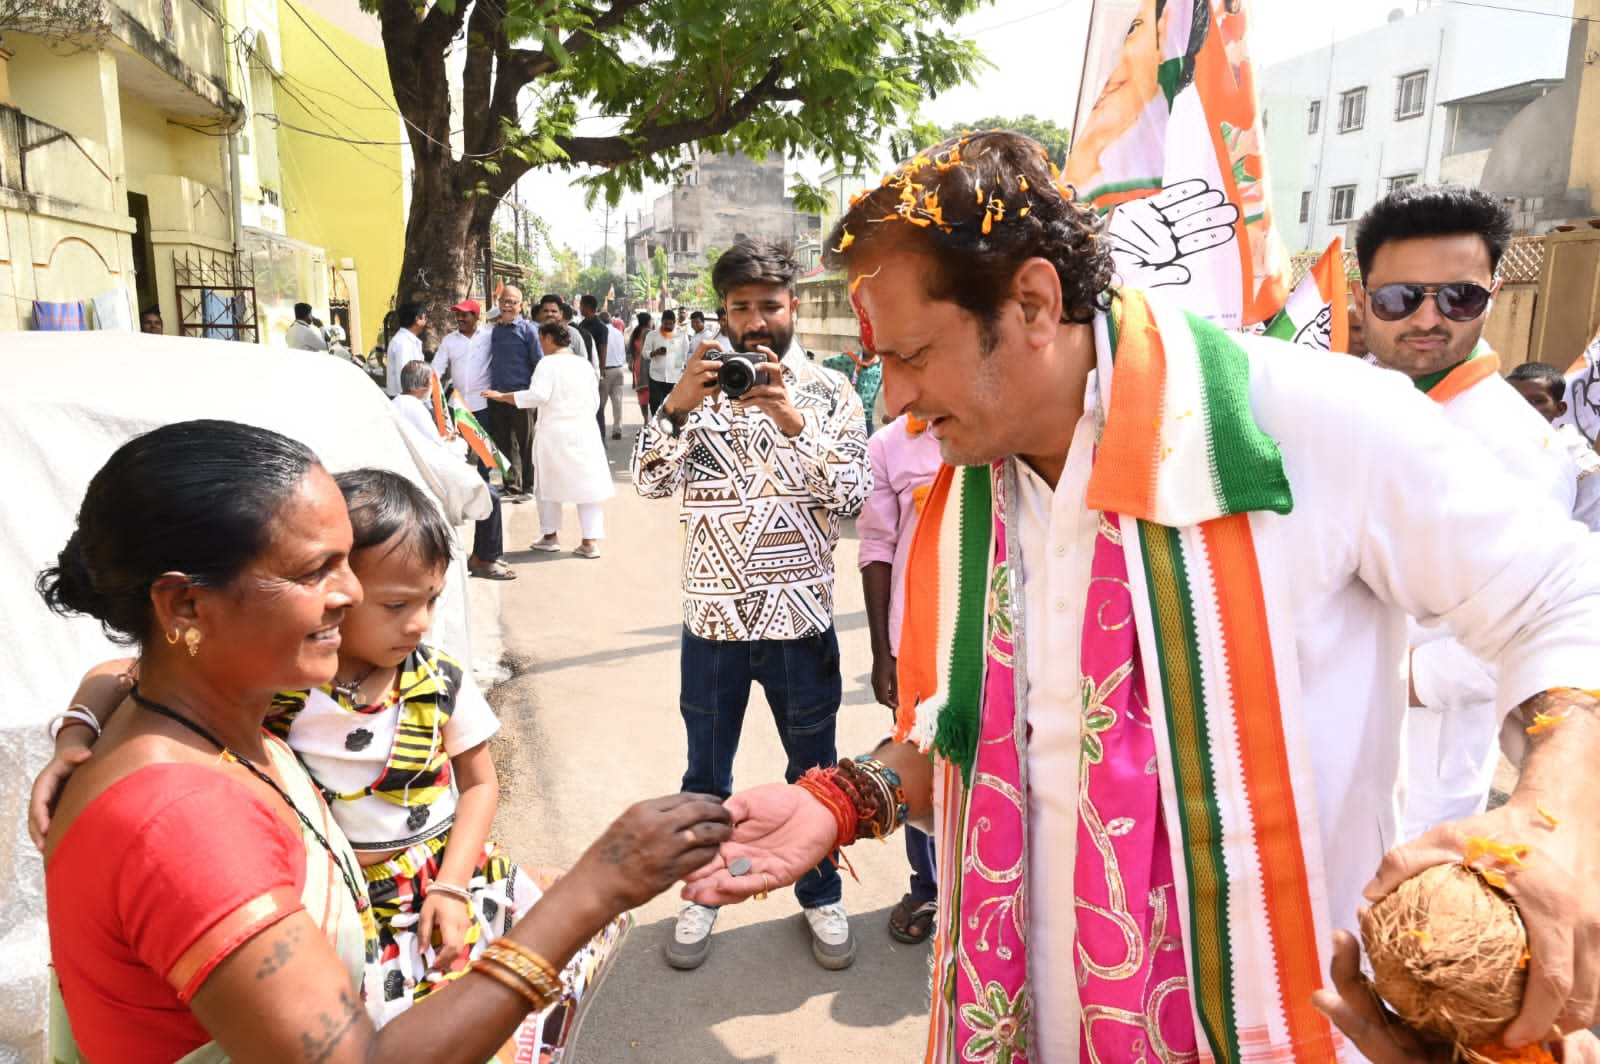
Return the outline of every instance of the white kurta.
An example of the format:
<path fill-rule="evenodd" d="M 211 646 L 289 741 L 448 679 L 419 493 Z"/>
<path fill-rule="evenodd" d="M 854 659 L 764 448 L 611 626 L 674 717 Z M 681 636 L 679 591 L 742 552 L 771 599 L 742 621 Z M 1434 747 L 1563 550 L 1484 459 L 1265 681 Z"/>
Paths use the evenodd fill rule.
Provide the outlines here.
<path fill-rule="evenodd" d="M 534 445 L 537 496 L 541 502 L 588 503 L 610 499 L 615 494 L 610 469 L 595 417 L 599 402 L 598 380 L 593 366 L 567 348 L 539 360 L 528 389 L 514 393 L 517 407 L 539 409 Z"/>
<path fill-rule="evenodd" d="M 1405 723 L 1401 838 L 1410 839 L 1441 823 L 1482 812 L 1499 762 L 1501 713 L 1496 706 L 1496 670 L 1467 651 L 1444 625 L 1425 626 L 1410 624 L 1412 680 L 1422 706 L 1411 708 Z M 1574 511 L 1577 471 L 1568 449 L 1559 442 L 1554 429 L 1497 373 L 1440 405 L 1446 419 L 1482 443 L 1506 472 L 1571 515 Z"/>
<path fill-rule="evenodd" d="M 1251 402 L 1259 426 L 1280 444 L 1295 506 L 1281 524 L 1332 923 L 1353 930 L 1362 889 L 1397 838 L 1396 786 L 1405 703 L 1406 615 L 1447 620 L 1473 655 L 1499 662 L 1501 712 L 1552 686 L 1591 688 L 1600 682 L 1600 544 L 1549 499 L 1508 475 L 1481 445 L 1447 422 L 1438 408 L 1398 374 L 1378 374 L 1355 359 L 1244 337 L 1252 357 Z M 1022 475 L 1018 535 L 1028 648 L 1030 959 L 1041 1064 L 1077 1064 L 1079 1023 L 1074 951 L 1075 913 L 1070 903 L 1077 822 L 1077 761 L 1081 736 L 1079 646 L 1095 524 L 1084 512 L 1093 422 L 1085 421 L 1076 434 L 1056 490 Z"/>

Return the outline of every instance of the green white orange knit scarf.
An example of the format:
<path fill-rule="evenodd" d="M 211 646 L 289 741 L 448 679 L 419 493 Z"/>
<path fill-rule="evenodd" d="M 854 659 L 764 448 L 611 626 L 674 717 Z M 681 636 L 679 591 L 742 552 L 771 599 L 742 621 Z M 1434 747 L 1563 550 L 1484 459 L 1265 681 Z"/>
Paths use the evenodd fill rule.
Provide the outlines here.
<path fill-rule="evenodd" d="M 1230 336 L 1199 320 L 1152 304 L 1139 292 L 1125 291 L 1097 327 L 1099 442 L 1087 497 L 1123 554 L 1155 746 L 1160 807 L 1168 839 L 1200 1060 L 1243 1064 L 1335 1061 L 1350 1053 L 1309 1001 L 1326 968 L 1330 928 L 1278 520 L 1293 504 L 1277 447 L 1254 423 L 1249 404 L 1250 356 Z M 1014 504 L 1014 472 L 1001 466 L 942 472 L 924 509 L 910 558 L 900 661 L 900 735 L 934 750 L 942 922 L 936 935 L 935 988 L 928 1061 L 1020 1064 L 1033 1058 L 1038 1023 L 1076 1023 L 1105 1003 L 1083 999 L 1078 1010 L 1033 1001 L 1027 975 L 1026 712 L 1020 712 L 1027 653 L 1082 653 L 1086 648 L 1027 646 L 1009 510 Z M 1102 722 L 1084 721 L 1085 748 Z M 1018 810 L 996 815 L 996 794 Z"/>

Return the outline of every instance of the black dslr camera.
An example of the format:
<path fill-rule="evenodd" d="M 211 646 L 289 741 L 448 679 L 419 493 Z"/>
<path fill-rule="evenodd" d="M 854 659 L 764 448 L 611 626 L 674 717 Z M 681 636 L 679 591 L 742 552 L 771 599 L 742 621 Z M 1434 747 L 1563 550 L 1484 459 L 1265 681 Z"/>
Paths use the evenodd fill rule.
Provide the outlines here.
<path fill-rule="evenodd" d="M 739 399 L 754 387 L 767 384 L 769 380 L 767 364 L 763 356 L 758 355 L 753 358 L 749 354 L 713 351 L 705 354 L 702 360 L 719 362 L 718 383 L 721 392 L 730 399 Z"/>

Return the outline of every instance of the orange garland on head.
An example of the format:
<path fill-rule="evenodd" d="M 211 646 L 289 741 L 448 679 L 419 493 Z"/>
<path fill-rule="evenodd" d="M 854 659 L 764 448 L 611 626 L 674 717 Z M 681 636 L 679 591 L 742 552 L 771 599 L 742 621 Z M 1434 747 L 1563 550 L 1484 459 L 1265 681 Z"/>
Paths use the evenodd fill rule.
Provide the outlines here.
<path fill-rule="evenodd" d="M 1494 1064 L 1558 1064 L 1557 1060 L 1548 1050 L 1537 1044 L 1517 1049 L 1509 1049 L 1497 1041 L 1469 1050 L 1469 1059 L 1490 1061 Z"/>

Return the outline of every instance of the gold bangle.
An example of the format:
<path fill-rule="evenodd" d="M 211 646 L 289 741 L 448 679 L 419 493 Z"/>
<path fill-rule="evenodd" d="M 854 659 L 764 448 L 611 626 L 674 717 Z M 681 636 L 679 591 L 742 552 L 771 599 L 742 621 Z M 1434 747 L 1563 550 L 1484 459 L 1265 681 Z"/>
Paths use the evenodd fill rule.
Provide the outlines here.
<path fill-rule="evenodd" d="M 533 987 L 498 962 L 491 962 L 481 957 L 471 965 L 471 970 L 484 974 L 521 995 L 528 1003 L 532 1012 L 542 1011 L 549 1002 L 542 1000 Z"/>
<path fill-rule="evenodd" d="M 562 996 L 563 988 L 558 974 L 550 963 L 537 953 L 508 938 L 502 937 L 494 940 L 485 950 L 480 959 L 494 962 L 509 970 L 526 983 L 545 1000 L 545 1006 Z"/>

